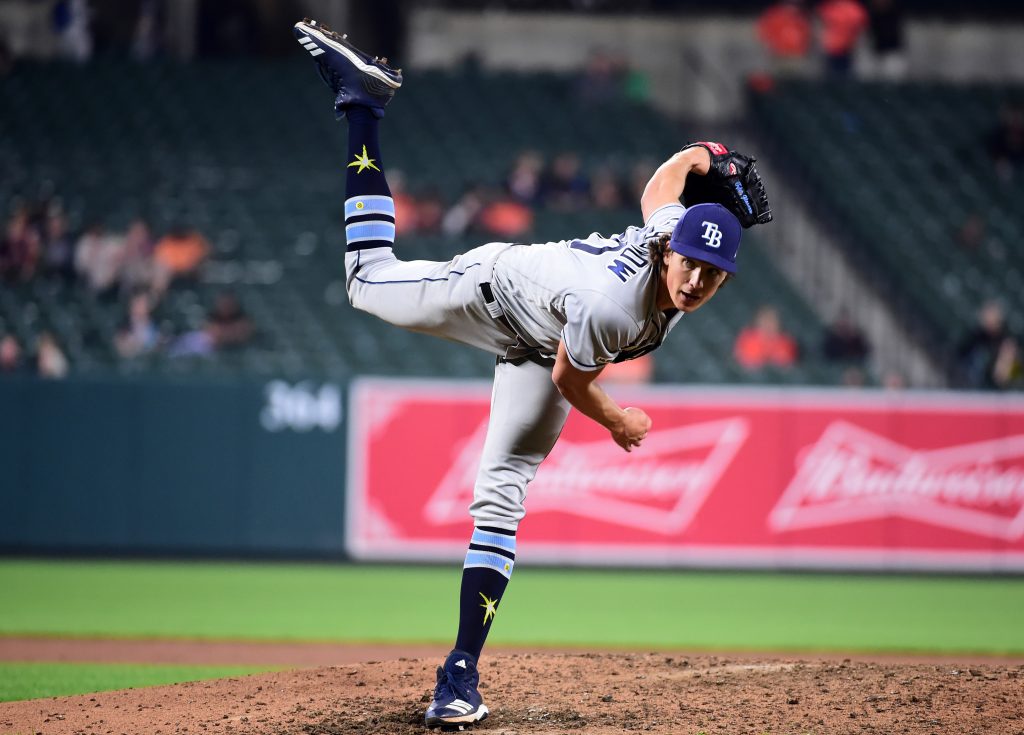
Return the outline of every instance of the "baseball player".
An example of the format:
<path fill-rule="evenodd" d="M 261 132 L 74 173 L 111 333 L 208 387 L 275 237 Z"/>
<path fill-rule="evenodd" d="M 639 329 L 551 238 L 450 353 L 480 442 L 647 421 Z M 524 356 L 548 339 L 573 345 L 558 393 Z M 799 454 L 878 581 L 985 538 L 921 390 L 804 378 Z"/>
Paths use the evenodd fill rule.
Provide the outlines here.
<path fill-rule="evenodd" d="M 525 489 L 558 438 L 571 406 L 607 429 L 612 440 L 628 452 L 640 446 L 652 425 L 643 409 L 619 406 L 594 382 L 606 364 L 638 357 L 657 348 L 682 317 L 705 305 L 735 271 L 742 227 L 770 221 L 771 215 L 763 186 L 751 160 L 714 142 L 689 145 L 662 164 L 648 184 L 640 202 L 645 223 L 608 238 L 596 233 L 579 239 L 528 245 L 495 242 L 482 245 L 445 262 L 399 260 L 394 253 L 394 206 L 384 173 L 377 127 L 387 105 L 402 83 L 401 71 L 356 49 L 347 39 L 315 21 L 308 20 L 295 24 L 294 35 L 315 61 L 322 78 L 335 94 L 335 116 L 348 119 L 345 214 L 347 291 L 352 305 L 398 326 L 478 347 L 497 355 L 490 418 L 470 511 L 475 526 L 465 559 L 460 595 L 460 619 L 454 648 L 438 671 L 434 696 L 426 712 L 426 725 L 460 729 L 489 715 L 478 690 L 477 661 L 514 567 L 517 528 L 524 515 Z M 688 209 L 679 203 L 686 188 Z"/>

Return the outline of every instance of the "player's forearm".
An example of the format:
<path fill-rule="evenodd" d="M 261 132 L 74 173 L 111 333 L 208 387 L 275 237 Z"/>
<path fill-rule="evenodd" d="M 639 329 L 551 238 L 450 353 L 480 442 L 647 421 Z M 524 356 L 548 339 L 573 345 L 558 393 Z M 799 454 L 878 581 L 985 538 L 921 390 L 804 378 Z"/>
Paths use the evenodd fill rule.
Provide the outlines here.
<path fill-rule="evenodd" d="M 583 414 L 612 432 L 621 431 L 624 423 L 625 411 L 593 381 L 583 386 L 564 382 L 556 384 L 563 397 L 575 408 Z"/>
<path fill-rule="evenodd" d="M 586 371 L 576 368 L 569 359 L 567 350 L 564 343 L 559 343 L 554 369 L 552 373 L 552 380 L 561 394 L 574 408 L 611 431 L 621 428 L 624 418 L 624 411 L 594 382 L 602 370 Z"/>

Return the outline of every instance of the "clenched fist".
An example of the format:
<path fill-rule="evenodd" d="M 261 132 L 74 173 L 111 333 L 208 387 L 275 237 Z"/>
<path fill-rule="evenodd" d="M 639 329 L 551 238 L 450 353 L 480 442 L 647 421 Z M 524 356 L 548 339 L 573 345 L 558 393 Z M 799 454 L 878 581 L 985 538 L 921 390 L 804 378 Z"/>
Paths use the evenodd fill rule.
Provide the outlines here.
<path fill-rule="evenodd" d="M 628 452 L 632 451 L 632 447 L 638 447 L 651 428 L 652 422 L 649 416 L 642 409 L 630 407 L 624 409 L 622 421 L 611 433 L 613 438 L 618 445 Z"/>

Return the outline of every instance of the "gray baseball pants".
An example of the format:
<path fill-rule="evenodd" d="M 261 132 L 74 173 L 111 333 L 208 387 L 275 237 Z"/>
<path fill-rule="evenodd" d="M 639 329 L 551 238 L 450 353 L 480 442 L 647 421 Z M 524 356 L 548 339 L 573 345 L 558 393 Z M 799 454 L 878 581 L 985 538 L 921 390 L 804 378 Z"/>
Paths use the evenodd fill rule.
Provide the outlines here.
<path fill-rule="evenodd" d="M 505 243 L 489 243 L 461 254 L 447 262 L 398 260 L 389 247 L 348 252 L 346 258 L 348 296 L 353 306 L 397 326 L 467 344 L 501 356 L 517 342 L 517 336 L 489 313 L 479 287 L 489 277 L 496 259 L 509 245 Z M 563 427 L 570 407 L 551 381 L 551 369 L 528 360 L 500 361 L 496 363 L 488 427 L 470 511 L 476 526 L 493 526 L 515 532 L 525 513 L 526 488 L 553 447 Z"/>

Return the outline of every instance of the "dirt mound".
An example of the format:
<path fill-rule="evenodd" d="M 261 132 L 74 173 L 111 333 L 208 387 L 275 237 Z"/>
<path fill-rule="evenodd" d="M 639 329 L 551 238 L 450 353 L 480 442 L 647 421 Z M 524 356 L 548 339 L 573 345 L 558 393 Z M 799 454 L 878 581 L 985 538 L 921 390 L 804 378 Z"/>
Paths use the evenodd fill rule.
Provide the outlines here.
<path fill-rule="evenodd" d="M 934 733 L 1024 735 L 1024 665 L 901 664 L 840 660 L 768 659 L 599 653 L 595 654 L 506 654 L 484 657 L 482 694 L 494 713 L 476 731 L 524 735 L 579 733 L 607 734 L 634 731 L 673 734 L 850 733 Z M 400 659 L 82 696 L 0 704 L 0 732 L 57 734 L 184 733 L 241 733 L 318 735 L 384 733 L 399 735 L 423 732 L 422 717 L 432 689 L 436 659 Z"/>

